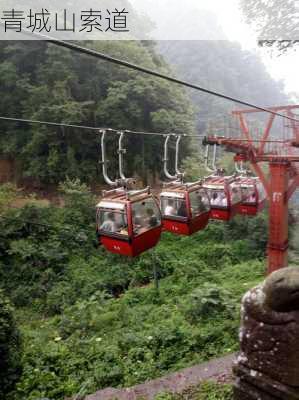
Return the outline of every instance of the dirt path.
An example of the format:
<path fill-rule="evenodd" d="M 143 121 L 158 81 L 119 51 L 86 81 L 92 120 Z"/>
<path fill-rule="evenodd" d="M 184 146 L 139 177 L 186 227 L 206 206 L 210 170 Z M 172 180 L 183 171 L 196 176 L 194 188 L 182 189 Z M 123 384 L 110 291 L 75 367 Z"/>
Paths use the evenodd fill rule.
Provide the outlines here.
<path fill-rule="evenodd" d="M 231 370 L 235 354 L 232 354 L 227 356 L 220 358 L 182 370 L 164 377 L 153 380 L 128 388 L 122 389 L 108 388 L 99 391 L 94 394 L 86 396 L 84 400 L 111 400 L 115 399 L 124 400 L 134 400 L 141 398 L 151 400 L 159 393 L 166 392 L 180 393 L 191 386 L 195 386 L 206 380 L 213 380 L 219 382 L 231 382 Z"/>

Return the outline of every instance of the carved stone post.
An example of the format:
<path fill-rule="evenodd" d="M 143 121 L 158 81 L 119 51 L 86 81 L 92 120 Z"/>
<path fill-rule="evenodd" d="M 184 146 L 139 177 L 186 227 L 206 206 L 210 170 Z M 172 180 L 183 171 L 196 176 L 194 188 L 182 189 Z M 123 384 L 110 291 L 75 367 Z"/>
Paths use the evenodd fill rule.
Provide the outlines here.
<path fill-rule="evenodd" d="M 299 399 L 299 268 L 284 268 L 273 273 L 260 285 L 247 292 L 242 301 L 240 339 L 241 351 L 235 363 L 234 370 L 236 378 L 234 390 L 234 400 L 288 400 Z"/>

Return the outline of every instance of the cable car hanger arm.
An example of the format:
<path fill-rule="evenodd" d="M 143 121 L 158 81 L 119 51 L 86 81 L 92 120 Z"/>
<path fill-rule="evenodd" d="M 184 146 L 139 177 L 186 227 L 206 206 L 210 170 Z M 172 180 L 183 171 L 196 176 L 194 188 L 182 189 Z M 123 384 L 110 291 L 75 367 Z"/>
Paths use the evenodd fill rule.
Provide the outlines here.
<path fill-rule="evenodd" d="M 179 147 L 182 136 L 186 135 L 182 135 L 168 134 L 165 139 L 164 146 L 164 157 L 163 159 L 164 173 L 167 178 L 171 180 L 180 180 L 182 181 L 184 174 L 180 171 L 178 166 L 179 162 Z M 169 142 L 172 136 L 176 137 L 175 154 L 175 174 L 173 175 L 169 172 L 168 167 L 169 156 L 168 155 L 168 150 Z"/>
<path fill-rule="evenodd" d="M 118 134 L 120 134 L 118 145 L 119 165 L 119 173 L 120 177 L 119 184 L 126 188 L 127 188 L 131 185 L 134 185 L 136 182 L 134 178 L 127 178 L 124 173 L 124 162 L 123 155 L 126 154 L 126 148 L 123 147 L 123 141 L 126 131 L 119 131 Z"/>
<path fill-rule="evenodd" d="M 183 135 L 177 135 L 176 138 L 176 144 L 175 161 L 175 172 L 178 178 L 183 178 L 183 173 L 180 171 L 178 166 L 179 162 L 179 148 L 182 136 Z"/>
<path fill-rule="evenodd" d="M 122 147 L 123 145 L 124 134 L 126 134 L 122 131 L 118 133 L 120 134 L 119 141 L 118 153 L 119 157 L 119 172 L 120 178 L 126 181 L 127 178 L 125 176 L 123 170 L 123 154 L 127 153 L 126 152 L 126 149 Z"/>
<path fill-rule="evenodd" d="M 205 160 L 205 167 L 208 172 L 213 172 L 213 173 L 217 171 L 216 161 L 217 155 L 217 145 L 215 144 L 213 144 L 213 154 L 212 165 L 210 168 L 209 163 L 209 158 L 210 144 L 208 143 L 206 144 L 203 140 L 203 145 L 206 145 Z"/>
<path fill-rule="evenodd" d="M 107 170 L 107 166 L 106 149 L 106 144 L 105 139 L 106 141 L 106 135 L 107 131 L 105 130 L 100 130 L 101 135 L 101 157 L 102 171 L 105 182 L 109 185 L 113 187 L 117 187 L 119 185 L 118 184 L 117 180 L 114 181 L 109 178 Z"/>
<path fill-rule="evenodd" d="M 167 178 L 171 180 L 173 180 L 177 179 L 177 177 L 176 175 L 172 175 L 168 170 L 168 159 L 169 161 L 168 154 L 168 144 L 170 139 L 172 135 L 173 134 L 170 134 L 166 136 L 164 143 L 164 154 L 163 163 L 164 173 Z"/>

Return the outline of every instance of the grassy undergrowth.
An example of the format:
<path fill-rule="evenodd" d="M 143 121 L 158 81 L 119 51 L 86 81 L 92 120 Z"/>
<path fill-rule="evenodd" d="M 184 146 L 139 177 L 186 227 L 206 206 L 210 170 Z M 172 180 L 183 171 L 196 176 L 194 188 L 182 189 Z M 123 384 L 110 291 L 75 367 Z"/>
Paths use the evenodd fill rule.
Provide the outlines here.
<path fill-rule="evenodd" d="M 196 387 L 192 387 L 184 391 L 180 394 L 162 393 L 156 396 L 155 400 L 233 400 L 233 390 L 231 385 L 225 384 L 217 384 L 213 382 L 207 381 Z"/>
<path fill-rule="evenodd" d="M 19 308 L 18 316 L 24 339 L 24 372 L 15 398 L 36 399 L 43 396 L 59 399 L 66 395 L 89 393 L 108 386 L 129 386 L 236 350 L 239 321 L 238 312 L 240 299 L 243 293 L 262 279 L 264 267 L 262 261 L 255 260 L 239 261 L 238 246 L 203 241 L 204 234 L 200 233 L 191 238 L 178 238 L 165 234 L 162 242 L 156 250 L 131 263 L 123 265 L 124 270 L 118 272 L 125 274 L 128 267 L 134 271 L 129 288 L 114 298 L 109 291 L 99 289 L 85 297 L 71 300 L 72 295 L 63 289 L 66 281 L 73 291 L 78 283 L 82 291 L 85 285 L 101 282 L 103 272 L 99 261 L 110 263 L 111 271 L 116 268 L 117 262 L 124 263 L 118 257 L 105 255 L 95 256 L 88 260 L 77 257 L 70 262 L 71 268 L 66 270 L 63 282 L 58 283 L 49 294 L 46 302 L 62 304 L 57 314 L 48 316 L 31 307 Z M 140 264 L 152 265 L 155 261 L 165 276 L 160 281 L 160 288 L 158 293 L 153 284 L 143 285 L 139 275 Z"/>
<path fill-rule="evenodd" d="M 235 351 L 238 345 L 239 307 L 241 295 L 263 278 L 264 271 L 265 225 L 265 215 L 255 219 L 237 218 L 230 224 L 211 223 L 207 229 L 190 237 L 179 237 L 164 233 L 160 244 L 154 249 L 133 260 L 128 260 L 116 255 L 109 254 L 102 248 L 96 249 L 94 245 L 93 198 L 88 189 L 69 182 L 65 189 L 65 208 L 28 206 L 21 209 L 7 212 L 5 220 L 0 220 L 1 243 L 0 250 L 2 255 L 0 273 L 1 285 L 16 307 L 16 316 L 23 340 L 22 366 L 23 372 L 14 392 L 7 398 L 15 400 L 35 400 L 45 397 L 56 400 L 75 395 L 79 398 L 107 386 L 126 387 Z M 159 292 L 153 283 L 153 268 L 155 264 L 160 280 Z"/>

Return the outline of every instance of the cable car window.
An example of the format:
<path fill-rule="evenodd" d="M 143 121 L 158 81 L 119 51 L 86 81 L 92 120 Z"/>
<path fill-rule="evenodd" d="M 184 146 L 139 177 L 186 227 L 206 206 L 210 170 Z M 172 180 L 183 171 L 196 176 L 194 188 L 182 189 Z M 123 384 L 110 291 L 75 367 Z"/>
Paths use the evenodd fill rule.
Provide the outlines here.
<path fill-rule="evenodd" d="M 174 198 L 162 196 L 161 199 L 161 207 L 162 215 L 166 217 L 168 216 L 173 217 L 178 217 L 187 218 L 187 213 L 186 202 L 184 198 L 178 198 L 174 197 Z"/>
<path fill-rule="evenodd" d="M 243 201 L 246 201 L 249 197 L 250 196 L 252 191 L 251 190 L 249 186 L 245 185 L 244 185 L 240 187 L 242 188 L 241 189 L 242 197 Z"/>
<path fill-rule="evenodd" d="M 114 233 L 128 236 L 128 227 L 126 215 L 123 211 L 118 211 L 112 210 L 100 209 L 98 213 L 98 230 L 103 232 L 110 233 Z"/>
<path fill-rule="evenodd" d="M 210 190 L 210 202 L 212 207 L 227 207 L 228 205 L 227 197 L 225 192 L 224 189 L 222 190 Z"/>
<path fill-rule="evenodd" d="M 204 191 L 197 190 L 189 193 L 190 202 L 192 217 L 194 217 L 206 212 L 210 211 L 210 204 L 209 199 Z"/>
<path fill-rule="evenodd" d="M 257 183 L 257 188 L 259 195 L 259 201 L 262 201 L 266 199 L 266 194 L 263 184 L 260 182 Z"/>
<path fill-rule="evenodd" d="M 231 186 L 230 184 L 230 188 L 231 204 L 233 205 L 238 203 L 242 201 L 241 189 L 239 185 L 236 185 L 232 184 Z"/>
<path fill-rule="evenodd" d="M 256 202 L 257 200 L 254 186 L 249 186 L 245 189 L 247 189 L 246 194 L 245 200 L 243 202 L 246 204 L 256 204 Z"/>
<path fill-rule="evenodd" d="M 160 211 L 156 203 L 152 198 L 150 198 L 137 202 L 132 203 L 132 212 L 133 230 L 135 235 L 139 235 L 153 228 L 161 225 L 161 216 Z"/>

